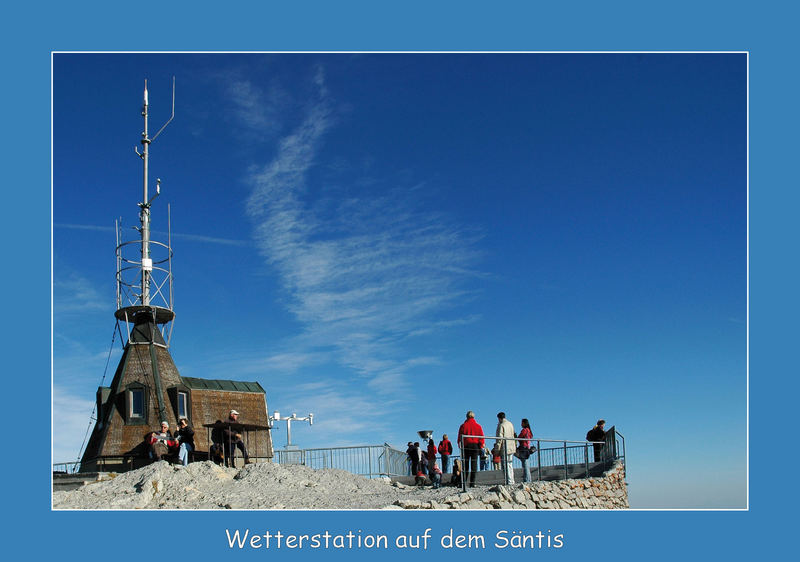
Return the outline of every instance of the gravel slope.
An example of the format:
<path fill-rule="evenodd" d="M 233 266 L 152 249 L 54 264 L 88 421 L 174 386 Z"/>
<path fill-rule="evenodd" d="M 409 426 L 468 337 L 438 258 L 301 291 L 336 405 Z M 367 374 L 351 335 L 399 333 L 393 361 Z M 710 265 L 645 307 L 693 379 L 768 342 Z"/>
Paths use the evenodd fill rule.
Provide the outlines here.
<path fill-rule="evenodd" d="M 389 483 L 387 479 L 369 479 L 338 469 L 315 470 L 301 465 L 283 465 L 264 463 L 249 465 L 241 469 L 223 468 L 209 461 L 193 463 L 186 467 L 171 465 L 163 461 L 136 470 L 120 474 L 110 480 L 89 484 L 77 490 L 53 492 L 53 505 L 54 509 L 363 509 L 400 508 L 394 504 L 397 500 L 416 501 L 440 501 L 461 491 L 451 487 L 434 490 L 430 488 L 398 487 Z"/>

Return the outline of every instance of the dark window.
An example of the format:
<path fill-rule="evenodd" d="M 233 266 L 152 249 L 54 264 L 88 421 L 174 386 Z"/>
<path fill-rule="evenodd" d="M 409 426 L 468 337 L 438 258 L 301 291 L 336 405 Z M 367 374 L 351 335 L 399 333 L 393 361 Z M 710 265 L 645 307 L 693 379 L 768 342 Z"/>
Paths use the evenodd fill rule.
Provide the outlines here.
<path fill-rule="evenodd" d="M 188 400 L 188 396 L 186 392 L 178 391 L 178 417 L 181 418 L 183 417 L 188 418 L 188 406 L 187 408 Z"/>
<path fill-rule="evenodd" d="M 147 424 L 148 420 L 148 407 L 149 395 L 148 388 L 144 385 L 138 382 L 133 382 L 126 387 L 125 396 L 125 417 L 126 423 L 136 425 Z"/>
<path fill-rule="evenodd" d="M 130 418 L 144 418 L 144 389 L 130 389 Z"/>

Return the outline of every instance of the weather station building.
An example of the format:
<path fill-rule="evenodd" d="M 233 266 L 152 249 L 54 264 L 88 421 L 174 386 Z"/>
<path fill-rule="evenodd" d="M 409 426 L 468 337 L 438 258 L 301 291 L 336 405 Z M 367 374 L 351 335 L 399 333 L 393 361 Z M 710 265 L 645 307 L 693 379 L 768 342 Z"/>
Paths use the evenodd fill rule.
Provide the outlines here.
<path fill-rule="evenodd" d="M 219 436 L 212 426 L 225 421 L 231 408 L 237 410 L 243 423 L 238 428 L 247 447 L 251 461 L 258 462 L 272 461 L 273 451 L 265 389 L 257 382 L 181 377 L 168 350 L 174 317 L 171 234 L 166 243 L 150 240 L 151 205 L 160 193 L 160 179 L 151 198 L 148 193 L 148 162 L 150 145 L 174 118 L 174 85 L 172 116 L 151 139 L 148 135 L 148 89 L 145 81 L 143 109 L 144 127 L 139 155 L 143 163 L 143 199 L 139 205 L 140 239 L 125 242 L 121 240 L 119 223 L 117 227 L 116 309 L 115 316 L 121 337 L 126 338 L 123 353 L 110 386 L 98 387 L 96 397 L 96 422 L 81 459 L 79 472 L 103 472 L 131 470 L 149 463 L 145 438 L 165 420 L 174 431 L 179 419 L 185 417 L 195 431 L 193 460 L 208 460 L 210 446 Z"/>

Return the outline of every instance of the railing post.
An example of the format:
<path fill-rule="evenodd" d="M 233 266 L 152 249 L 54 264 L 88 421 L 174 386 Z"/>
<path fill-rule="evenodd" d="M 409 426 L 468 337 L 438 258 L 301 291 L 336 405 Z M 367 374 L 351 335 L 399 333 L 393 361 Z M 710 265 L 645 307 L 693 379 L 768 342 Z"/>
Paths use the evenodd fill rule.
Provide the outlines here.
<path fill-rule="evenodd" d="M 507 485 L 509 484 L 508 477 L 507 454 L 506 441 L 507 440 L 503 439 L 502 450 L 501 469 L 502 467 L 504 478 L 504 484 Z"/>
<path fill-rule="evenodd" d="M 542 481 L 541 464 L 541 443 L 538 439 L 537 442 L 537 463 L 538 481 Z"/>
<path fill-rule="evenodd" d="M 588 449 L 588 444 L 584 444 L 584 454 L 586 477 L 587 479 L 589 476 L 589 470 Z"/>
<path fill-rule="evenodd" d="M 568 442 L 564 441 L 564 480 L 568 479 L 568 471 L 567 464 L 568 460 L 567 453 L 567 443 Z"/>
<path fill-rule="evenodd" d="M 372 478 L 372 464 L 371 451 L 371 447 L 367 447 L 368 460 L 368 464 L 369 478 Z"/>
<path fill-rule="evenodd" d="M 464 452 L 465 450 L 463 447 L 461 450 L 461 462 L 462 466 L 461 470 L 462 490 L 465 493 L 467 489 L 467 484 L 466 482 L 468 473 L 467 472 L 467 461 L 465 461 L 465 456 Z"/>

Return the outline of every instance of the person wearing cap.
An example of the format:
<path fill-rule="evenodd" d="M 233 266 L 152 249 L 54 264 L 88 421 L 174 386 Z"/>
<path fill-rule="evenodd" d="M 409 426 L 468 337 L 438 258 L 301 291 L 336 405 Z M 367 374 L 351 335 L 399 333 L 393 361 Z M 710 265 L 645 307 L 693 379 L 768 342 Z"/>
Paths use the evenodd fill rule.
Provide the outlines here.
<path fill-rule="evenodd" d="M 604 443 L 606 435 L 604 428 L 605 420 L 599 419 L 596 424 L 586 435 L 586 440 L 596 442 L 593 444 L 594 452 L 594 460 L 597 462 L 602 460 L 602 452 L 605 445 Z"/>
<path fill-rule="evenodd" d="M 156 462 L 160 460 L 169 453 L 169 448 L 178 444 L 173 440 L 173 436 L 169 428 L 169 423 L 163 420 L 160 425 L 160 430 L 152 432 L 148 435 L 147 444 L 148 442 L 148 456 Z"/>
<path fill-rule="evenodd" d="M 229 411 L 228 424 L 223 431 L 223 446 L 225 451 L 225 455 L 232 467 L 233 459 L 234 447 L 239 448 L 243 456 L 245 465 L 252 463 L 241 435 L 229 424 L 238 424 L 239 412 L 234 409 Z"/>

